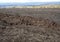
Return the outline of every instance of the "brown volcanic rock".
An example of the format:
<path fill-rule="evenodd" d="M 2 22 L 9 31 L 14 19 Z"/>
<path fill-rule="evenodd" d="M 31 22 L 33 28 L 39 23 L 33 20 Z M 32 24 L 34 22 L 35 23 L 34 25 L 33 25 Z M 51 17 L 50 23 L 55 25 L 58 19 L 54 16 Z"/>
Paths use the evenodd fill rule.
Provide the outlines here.
<path fill-rule="evenodd" d="M 29 16 L 17 16 L 4 14 L 5 15 L 1 14 L 0 13 L 1 18 L 0 16 L 0 21 L 2 21 L 7 24 L 12 25 L 23 25 L 21 24 L 28 25 L 35 26 L 39 26 L 52 27 L 57 27 L 57 24 L 55 22 L 48 19 L 38 18 L 33 17 Z"/>
<path fill-rule="evenodd" d="M 58 28 L 58 24 L 55 23 L 55 22 L 48 19 L 38 18 L 33 17 L 29 16 L 18 16 L 5 14 L 0 14 L 0 42 L 56 42 L 54 41 L 59 42 L 60 40 L 60 28 Z"/>

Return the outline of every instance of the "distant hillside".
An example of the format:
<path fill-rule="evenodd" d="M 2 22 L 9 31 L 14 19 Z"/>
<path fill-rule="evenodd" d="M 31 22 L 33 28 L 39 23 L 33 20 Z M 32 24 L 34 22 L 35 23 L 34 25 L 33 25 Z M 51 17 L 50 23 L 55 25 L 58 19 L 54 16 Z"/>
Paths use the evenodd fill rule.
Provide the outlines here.
<path fill-rule="evenodd" d="M 0 7 L 12 6 L 37 6 L 48 5 L 60 5 L 60 2 L 29 2 L 25 3 L 0 3 Z"/>

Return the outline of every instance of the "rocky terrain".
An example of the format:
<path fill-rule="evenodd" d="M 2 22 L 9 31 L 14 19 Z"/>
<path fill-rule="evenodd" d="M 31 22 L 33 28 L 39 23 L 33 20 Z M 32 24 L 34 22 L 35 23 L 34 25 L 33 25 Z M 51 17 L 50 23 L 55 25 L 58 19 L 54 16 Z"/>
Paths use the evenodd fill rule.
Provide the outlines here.
<path fill-rule="evenodd" d="M 7 14 L 8 13 L 3 14 L 3 13 L 4 12 L 0 13 L 0 42 L 60 42 L 60 24 L 59 24 L 53 20 L 47 18 L 37 17 L 39 18 L 32 16 L 23 15 L 19 15 Z M 1 11 L 0 10 L 0 12 L 1 12 Z"/>

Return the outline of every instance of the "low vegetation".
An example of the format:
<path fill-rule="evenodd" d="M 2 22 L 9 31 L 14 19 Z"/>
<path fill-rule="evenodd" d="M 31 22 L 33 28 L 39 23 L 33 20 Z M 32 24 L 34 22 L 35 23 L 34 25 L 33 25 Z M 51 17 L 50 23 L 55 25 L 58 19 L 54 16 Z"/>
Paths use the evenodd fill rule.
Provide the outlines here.
<path fill-rule="evenodd" d="M 44 5 L 40 6 L 8 6 L 4 8 L 60 8 L 60 5 Z"/>

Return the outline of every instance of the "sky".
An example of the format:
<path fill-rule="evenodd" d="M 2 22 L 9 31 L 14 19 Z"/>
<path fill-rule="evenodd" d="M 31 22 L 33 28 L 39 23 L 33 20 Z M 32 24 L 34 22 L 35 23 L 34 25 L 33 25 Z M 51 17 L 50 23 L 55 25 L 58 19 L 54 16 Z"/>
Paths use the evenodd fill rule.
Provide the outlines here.
<path fill-rule="evenodd" d="M 0 3 L 4 3 L 13 2 L 23 2 L 21 3 L 30 2 L 54 2 L 58 1 L 59 3 L 60 0 L 0 0 Z"/>

